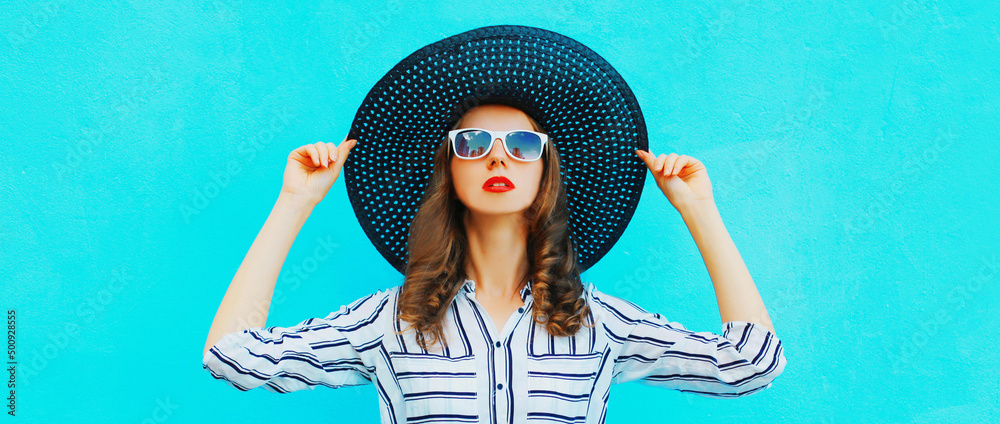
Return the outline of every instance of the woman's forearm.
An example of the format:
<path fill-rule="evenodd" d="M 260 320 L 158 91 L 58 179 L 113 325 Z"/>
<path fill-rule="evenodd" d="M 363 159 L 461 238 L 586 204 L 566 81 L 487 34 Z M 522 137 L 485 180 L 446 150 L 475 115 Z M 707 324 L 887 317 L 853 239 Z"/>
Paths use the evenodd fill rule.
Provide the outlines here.
<path fill-rule="evenodd" d="M 764 304 L 751 276 L 723 222 L 713 199 L 689 206 L 680 212 L 698 247 L 714 286 L 722 321 L 744 321 L 762 325 L 776 335 Z"/>
<path fill-rule="evenodd" d="M 264 327 L 277 280 L 281 269 L 293 242 L 315 205 L 311 202 L 282 192 L 237 271 L 218 309 L 209 332 L 203 355 L 226 334 L 254 327 Z"/>

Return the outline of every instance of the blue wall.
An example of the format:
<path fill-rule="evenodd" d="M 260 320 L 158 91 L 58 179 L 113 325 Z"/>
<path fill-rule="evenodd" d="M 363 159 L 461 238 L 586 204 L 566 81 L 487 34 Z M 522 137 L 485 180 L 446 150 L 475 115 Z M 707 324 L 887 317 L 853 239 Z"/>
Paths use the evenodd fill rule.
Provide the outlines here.
<path fill-rule="evenodd" d="M 211 378 L 200 362 L 204 339 L 223 294 L 276 199 L 287 154 L 305 142 L 341 141 L 366 91 L 397 61 L 427 43 L 482 25 L 513 23 L 543 27 L 574 37 L 606 57 L 630 84 L 645 113 L 653 153 L 687 153 L 706 164 L 723 218 L 759 289 L 785 347 L 788 366 L 771 389 L 739 399 L 711 399 L 632 383 L 613 387 L 607 421 L 886 423 L 1000 422 L 1000 372 L 991 359 L 998 352 L 1000 281 L 997 144 L 1000 41 L 997 2 L 902 0 L 859 2 L 755 2 L 732 0 L 654 6 L 585 2 L 444 3 L 414 7 L 400 0 L 385 4 L 289 2 L 264 6 L 240 0 L 180 2 L 93 2 L 46 0 L 0 6 L 0 308 L 17 310 L 18 422 L 204 422 L 345 421 L 378 422 L 377 397 L 372 386 L 277 395 L 263 390 L 243 393 Z M 635 217 L 614 250 L 583 276 L 604 291 L 633 300 L 697 331 L 722 331 L 712 284 L 692 238 L 678 215 L 650 178 Z M 402 281 L 365 238 L 351 210 L 340 180 L 303 228 L 288 257 L 267 324 L 283 326 L 325 314 L 368 293 Z"/>

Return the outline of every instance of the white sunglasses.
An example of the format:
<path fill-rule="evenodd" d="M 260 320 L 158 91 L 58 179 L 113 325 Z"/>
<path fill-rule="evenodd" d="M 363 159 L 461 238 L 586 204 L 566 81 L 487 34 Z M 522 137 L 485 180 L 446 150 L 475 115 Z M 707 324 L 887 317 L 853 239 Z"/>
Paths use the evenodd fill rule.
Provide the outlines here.
<path fill-rule="evenodd" d="M 448 136 L 456 156 L 462 159 L 472 160 L 482 158 L 491 150 L 496 139 L 503 139 L 503 146 L 508 155 L 517 160 L 525 162 L 532 162 L 540 159 L 548 140 L 547 134 L 526 130 L 497 131 L 478 128 L 464 128 L 449 131 Z"/>

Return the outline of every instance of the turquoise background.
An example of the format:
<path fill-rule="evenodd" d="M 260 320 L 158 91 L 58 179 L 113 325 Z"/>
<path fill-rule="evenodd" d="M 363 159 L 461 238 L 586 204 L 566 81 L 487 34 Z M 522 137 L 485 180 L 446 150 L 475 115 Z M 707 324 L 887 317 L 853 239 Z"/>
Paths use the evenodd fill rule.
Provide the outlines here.
<path fill-rule="evenodd" d="M 224 292 L 277 198 L 287 154 L 304 143 L 342 140 L 358 106 L 371 86 L 400 59 L 430 42 L 483 25 L 524 23 L 572 36 L 604 56 L 628 81 L 644 112 L 653 153 L 687 153 L 707 165 L 721 214 L 757 285 L 785 347 L 788 366 L 770 389 L 739 399 L 713 399 L 631 383 L 613 387 L 607 422 L 886 423 L 1000 422 L 1000 372 L 991 359 L 997 356 L 1000 251 L 997 183 L 1000 39 L 997 2 L 902 0 L 855 2 L 717 1 L 664 4 L 526 1 L 414 4 L 397 0 L 387 3 L 276 2 L 264 5 L 248 1 L 142 2 L 6 1 L 0 11 L 0 310 L 16 309 L 18 377 L 16 422 L 282 422 L 378 422 L 377 396 L 372 385 L 278 395 L 261 389 L 244 393 L 213 379 L 200 364 L 205 337 Z M 698 331 L 722 332 L 713 287 L 697 248 L 679 215 L 649 178 L 634 220 L 609 254 L 585 274 L 583 279 Z M 288 326 L 318 316 L 402 279 L 369 243 L 352 213 L 343 182 L 339 180 L 300 232 L 284 267 L 267 325 Z"/>

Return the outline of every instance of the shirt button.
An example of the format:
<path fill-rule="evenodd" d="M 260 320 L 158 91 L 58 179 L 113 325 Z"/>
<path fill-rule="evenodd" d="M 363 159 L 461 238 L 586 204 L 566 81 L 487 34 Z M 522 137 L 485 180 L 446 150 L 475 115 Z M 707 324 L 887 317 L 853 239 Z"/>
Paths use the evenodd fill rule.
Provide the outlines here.
<path fill-rule="evenodd" d="M 497 389 L 500 390 L 503 388 L 502 382 L 501 384 L 497 384 Z"/>
<path fill-rule="evenodd" d="M 501 347 L 501 342 L 496 340 L 495 345 L 497 348 Z"/>
<path fill-rule="evenodd" d="M 521 308 L 519 308 L 518 311 L 519 313 L 523 313 L 523 307 Z"/>

